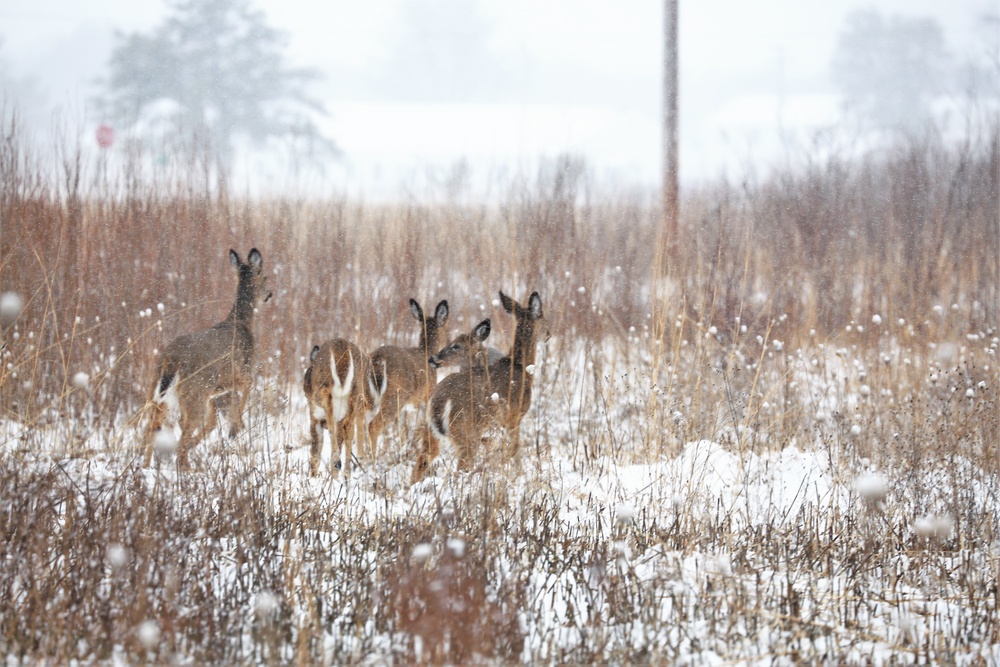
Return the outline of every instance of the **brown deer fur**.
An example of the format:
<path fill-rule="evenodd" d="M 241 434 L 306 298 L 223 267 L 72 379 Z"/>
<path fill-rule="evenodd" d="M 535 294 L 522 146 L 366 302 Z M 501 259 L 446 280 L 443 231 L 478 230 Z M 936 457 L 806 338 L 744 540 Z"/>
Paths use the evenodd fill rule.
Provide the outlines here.
<path fill-rule="evenodd" d="M 148 404 L 150 417 L 145 436 L 145 464 L 150 465 L 154 433 L 160 429 L 172 410 L 179 410 L 181 437 L 178 447 L 178 467 L 187 466 L 188 451 L 216 426 L 216 401 L 226 405 L 230 438 L 242 429 L 242 415 L 245 409 L 252 378 L 256 345 L 253 331 L 256 306 L 270 297 L 266 289 L 267 277 L 262 273 L 263 258 L 255 247 L 249 252 L 247 264 L 243 262 L 234 250 L 230 250 L 230 262 L 239 274 L 236 299 L 227 317 L 213 327 L 175 338 L 165 348 L 158 364 L 157 381 Z"/>
<path fill-rule="evenodd" d="M 518 447 L 520 422 L 530 406 L 533 376 L 529 367 L 535 363 L 536 327 L 543 316 L 541 299 L 536 291 L 531 296 L 526 309 L 501 292 L 500 297 L 504 309 L 516 317 L 516 327 L 510 354 L 486 367 L 473 367 L 448 376 L 437 385 L 430 399 L 426 426 L 421 433 L 421 445 L 411 482 L 420 481 L 431 461 L 440 453 L 440 440 L 449 439 L 457 449 L 459 467 L 466 470 L 470 467 L 484 432 L 493 425 L 503 426 L 511 442 L 510 453 L 515 455 Z"/>
<path fill-rule="evenodd" d="M 488 318 L 478 324 L 468 333 L 461 334 L 455 337 L 437 353 L 427 360 L 432 368 L 440 368 L 454 366 L 463 371 L 473 368 L 484 368 L 490 365 L 490 352 L 494 348 L 488 348 L 482 343 L 490 336 L 490 322 Z M 504 356 L 501 352 L 500 357 Z"/>
<path fill-rule="evenodd" d="M 489 337 L 491 329 L 490 319 L 485 319 L 470 332 L 455 337 L 437 353 L 429 358 L 429 363 L 432 368 L 457 367 L 461 372 L 474 367 L 484 367 L 506 356 L 494 348 L 485 346 L 484 341 Z"/>
<path fill-rule="evenodd" d="M 322 446 L 322 427 L 330 431 L 332 444 L 331 467 L 336 470 L 341 467 L 340 457 L 342 446 L 346 444 L 343 465 L 345 476 L 350 474 L 354 444 L 365 437 L 365 426 L 378 404 L 379 380 L 374 377 L 369 357 L 354 344 L 342 339 L 335 339 L 314 347 L 310 356 L 311 364 L 304 374 L 303 389 L 308 400 L 311 423 L 310 474 L 315 475 L 318 471 Z"/>
<path fill-rule="evenodd" d="M 448 303 L 444 300 L 439 302 L 431 319 L 426 318 L 422 309 L 416 300 L 411 299 L 409 303 L 412 315 L 421 325 L 419 341 L 415 348 L 407 348 L 392 346 L 383 346 L 374 351 L 371 358 L 374 379 L 372 384 L 381 390 L 377 410 L 369 424 L 369 441 L 373 447 L 377 445 L 377 440 L 387 424 L 396 420 L 404 406 L 410 404 L 425 404 L 436 383 L 436 375 L 430 367 L 428 358 L 438 349 L 441 330 L 448 318 Z"/>

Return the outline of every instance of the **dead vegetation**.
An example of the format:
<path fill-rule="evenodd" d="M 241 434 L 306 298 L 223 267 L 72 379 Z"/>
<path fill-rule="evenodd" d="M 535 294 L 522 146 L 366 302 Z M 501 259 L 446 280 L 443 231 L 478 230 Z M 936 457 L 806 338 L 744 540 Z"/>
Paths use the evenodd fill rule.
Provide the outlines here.
<path fill-rule="evenodd" d="M 575 161 L 558 161 L 496 200 L 480 204 L 367 205 L 338 199 L 243 201 L 185 180 L 151 182 L 98 173 L 73 154 L 57 170 L 36 162 L 11 123 L 0 141 L 0 287 L 21 295 L 25 308 L 5 326 L 4 366 L 0 369 L 0 652 L 26 661 L 363 662 L 651 663 L 709 660 L 867 664 L 881 661 L 989 663 L 1000 652 L 998 385 L 998 134 L 962 150 L 927 141 L 854 161 L 834 158 L 740 187 L 720 183 L 686 198 L 677 256 L 658 257 L 658 211 L 647 195 L 603 191 Z M 524 418 L 519 461 L 499 467 L 485 454 L 473 474 L 452 474 L 443 462 L 429 481 L 408 490 L 413 420 L 388 430 L 378 461 L 362 460 L 357 486 L 307 479 L 306 409 L 298 387 L 313 344 L 338 336 L 377 345 L 414 345 L 407 299 L 450 301 L 455 331 L 493 315 L 491 343 L 504 348 L 514 332 L 492 300 L 500 288 L 515 296 L 540 291 L 552 340 L 540 347 L 532 408 Z M 242 435 L 233 444 L 210 438 L 196 453 L 196 473 L 177 476 L 169 460 L 141 469 L 135 412 L 148 396 L 158 353 L 172 337 L 209 325 L 225 315 L 234 287 L 225 252 L 254 245 L 267 255 L 273 299 L 258 312 L 260 371 Z M 809 456 L 804 472 L 783 476 Z"/>

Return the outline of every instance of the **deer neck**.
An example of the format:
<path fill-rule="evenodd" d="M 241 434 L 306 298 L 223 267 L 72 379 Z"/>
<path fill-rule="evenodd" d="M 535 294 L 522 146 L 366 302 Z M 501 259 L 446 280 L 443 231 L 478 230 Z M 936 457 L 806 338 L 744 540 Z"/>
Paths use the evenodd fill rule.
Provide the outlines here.
<path fill-rule="evenodd" d="M 518 319 L 513 342 L 510 354 L 512 364 L 525 367 L 534 363 L 535 359 L 535 347 L 534 322 L 527 319 Z"/>
<path fill-rule="evenodd" d="M 255 308 L 254 306 L 255 296 L 253 287 L 249 284 L 249 280 L 244 280 L 242 275 L 237 290 L 236 299 L 228 316 L 226 321 L 236 325 L 242 325 L 248 328 L 252 328 Z"/>
<path fill-rule="evenodd" d="M 421 330 L 420 338 L 417 350 L 423 357 L 425 361 L 429 356 L 437 351 L 439 347 L 439 331 L 436 323 L 425 322 Z"/>

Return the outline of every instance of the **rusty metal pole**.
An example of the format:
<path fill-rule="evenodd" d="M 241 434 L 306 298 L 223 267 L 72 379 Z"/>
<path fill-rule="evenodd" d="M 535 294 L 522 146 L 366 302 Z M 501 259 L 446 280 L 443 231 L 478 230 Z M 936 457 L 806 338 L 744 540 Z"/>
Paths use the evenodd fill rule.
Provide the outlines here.
<path fill-rule="evenodd" d="M 664 246 L 665 255 L 664 270 L 674 256 L 678 238 L 679 196 L 678 131 L 678 0 L 665 0 L 664 47 L 663 112 L 663 177 L 662 194 Z"/>

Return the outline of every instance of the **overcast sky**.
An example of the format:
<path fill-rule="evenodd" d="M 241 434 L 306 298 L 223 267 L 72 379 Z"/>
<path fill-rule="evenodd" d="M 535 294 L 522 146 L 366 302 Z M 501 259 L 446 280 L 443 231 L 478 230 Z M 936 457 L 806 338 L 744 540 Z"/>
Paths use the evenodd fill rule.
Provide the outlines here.
<path fill-rule="evenodd" d="M 662 35 L 662 0 L 360 1 L 257 0 L 273 26 L 288 32 L 290 61 L 324 71 L 326 79 L 313 90 L 331 113 L 324 126 L 345 152 L 335 175 L 362 188 L 386 187 L 425 164 L 445 165 L 465 155 L 476 169 L 515 169 L 540 157 L 567 151 L 583 155 L 598 176 L 619 182 L 653 184 L 659 174 Z M 732 175 L 748 163 L 772 161 L 782 148 L 778 128 L 803 135 L 837 120 L 838 106 L 830 74 L 830 58 L 845 15 L 860 7 L 873 7 L 887 14 L 934 17 L 943 26 L 949 51 L 958 59 L 984 46 L 980 16 L 997 10 L 995 1 L 883 0 L 879 2 L 776 0 L 749 2 L 738 0 L 680 1 L 682 176 L 689 183 L 726 172 Z M 148 31 L 163 19 L 167 7 L 159 0 L 0 0 L 0 72 L 24 97 L 35 116 L 44 114 L 42 104 L 84 117 L 93 81 L 104 73 L 115 31 Z"/>

